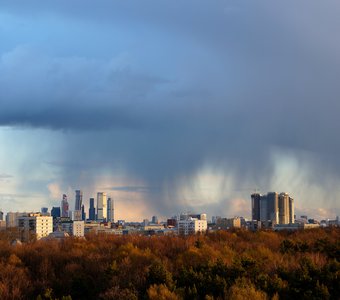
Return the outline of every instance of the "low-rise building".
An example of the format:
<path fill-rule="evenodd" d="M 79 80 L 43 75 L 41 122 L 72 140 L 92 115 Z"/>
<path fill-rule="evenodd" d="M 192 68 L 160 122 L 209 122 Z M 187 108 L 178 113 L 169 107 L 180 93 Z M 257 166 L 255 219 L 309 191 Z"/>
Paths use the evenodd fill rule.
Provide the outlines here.
<path fill-rule="evenodd" d="M 289 224 L 275 224 L 273 228 L 276 231 L 286 230 L 290 231 L 302 229 L 308 229 L 319 228 L 320 226 L 319 224 L 307 223 L 293 223 Z"/>
<path fill-rule="evenodd" d="M 30 213 L 24 212 L 8 212 L 6 215 L 6 226 L 7 228 L 11 228 L 18 227 L 18 218 L 21 217 L 26 216 Z"/>
<path fill-rule="evenodd" d="M 76 237 L 84 237 L 84 221 L 73 221 L 72 228 L 72 235 Z"/>
<path fill-rule="evenodd" d="M 29 240 L 31 234 L 35 235 L 36 239 L 40 239 L 47 236 L 51 233 L 53 232 L 53 218 L 50 216 L 45 216 L 40 213 L 30 213 L 26 216 L 22 216 L 18 218 L 18 226 L 21 231 L 22 235 L 22 240 L 25 241 Z"/>
<path fill-rule="evenodd" d="M 63 240 L 70 237 L 70 236 L 67 232 L 61 231 L 55 231 L 51 233 L 48 236 L 43 238 L 43 239 L 48 240 Z"/>
<path fill-rule="evenodd" d="M 85 230 L 85 226 L 84 221 L 80 220 L 71 220 L 71 218 L 67 217 L 62 217 L 54 219 L 54 231 L 60 231 L 68 233 L 70 236 L 83 237 L 84 235 Z"/>
<path fill-rule="evenodd" d="M 336 219 L 333 220 L 329 219 L 327 221 L 327 225 L 330 226 L 339 226 L 340 224 L 339 216 L 337 216 Z"/>
<path fill-rule="evenodd" d="M 155 231 L 159 230 L 163 230 L 164 229 L 164 225 L 160 224 L 148 224 L 150 225 L 143 226 L 143 230 L 146 231 L 150 231 L 155 230 Z"/>
<path fill-rule="evenodd" d="M 262 227 L 262 222 L 260 221 L 254 220 L 250 220 L 252 221 L 247 221 L 246 224 L 246 228 L 252 231 L 256 231 L 261 229 Z"/>
<path fill-rule="evenodd" d="M 226 229 L 237 228 L 241 228 L 241 220 L 239 217 L 236 217 L 232 218 L 222 218 L 218 219 L 216 224 L 218 229 Z"/>
<path fill-rule="evenodd" d="M 177 226 L 177 218 L 173 218 L 175 217 L 167 219 L 167 227 L 168 227 L 172 228 Z"/>
<path fill-rule="evenodd" d="M 178 234 L 181 235 L 190 235 L 195 234 L 200 232 L 201 233 L 205 232 L 207 229 L 207 220 L 202 220 L 195 218 L 189 217 L 185 220 L 179 220 L 178 225 Z"/>

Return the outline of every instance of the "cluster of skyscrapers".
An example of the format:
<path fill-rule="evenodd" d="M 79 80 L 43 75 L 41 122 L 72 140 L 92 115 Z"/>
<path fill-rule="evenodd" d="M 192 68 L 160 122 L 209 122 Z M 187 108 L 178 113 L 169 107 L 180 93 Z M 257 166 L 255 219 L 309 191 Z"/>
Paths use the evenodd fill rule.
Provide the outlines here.
<path fill-rule="evenodd" d="M 258 193 L 253 193 L 251 196 L 252 216 L 252 220 L 255 221 L 270 222 L 274 225 L 275 224 L 294 224 L 294 199 L 284 192 L 279 194 L 275 192 L 270 192 L 265 195 L 262 195 Z"/>
<path fill-rule="evenodd" d="M 114 222 L 114 206 L 113 199 L 107 196 L 106 192 L 98 192 L 97 195 L 96 208 L 95 205 L 95 199 L 90 197 L 89 202 L 89 209 L 88 220 L 93 221 L 110 222 Z M 69 208 L 69 205 L 67 195 L 63 194 L 61 205 L 60 207 L 53 207 L 51 211 L 51 215 L 55 218 L 60 217 L 69 217 L 75 220 L 86 220 L 86 216 L 85 209 L 83 202 L 83 192 L 80 190 L 75 190 L 75 208 L 72 212 Z"/>
<path fill-rule="evenodd" d="M 29 241 L 33 233 L 37 239 L 44 238 L 63 238 L 70 236 L 82 237 L 87 233 L 104 233 L 121 235 L 126 234 L 164 235 L 169 234 L 189 235 L 207 231 L 223 230 L 234 228 L 245 228 L 251 230 L 258 230 L 262 228 L 277 230 L 293 230 L 315 228 L 322 226 L 340 226 L 339 217 L 335 220 L 322 220 L 320 224 L 314 220 L 304 216 L 295 219 L 294 210 L 294 199 L 285 193 L 270 192 L 264 195 L 255 192 L 251 196 L 251 204 L 252 220 L 248 220 L 242 217 L 225 218 L 218 216 L 212 217 L 212 222 L 207 222 L 207 214 L 199 214 L 183 213 L 173 217 L 164 222 L 159 222 L 157 216 L 153 216 L 151 222 L 145 218 L 142 223 L 138 222 L 131 222 L 127 223 L 123 220 L 114 221 L 114 202 L 105 192 L 98 192 L 96 202 L 94 198 L 89 198 L 88 219 L 86 215 L 83 200 L 83 194 L 82 190 L 76 190 L 74 210 L 70 210 L 67 195 L 63 194 L 60 207 L 53 207 L 50 214 L 47 207 L 43 207 L 39 213 L 13 212 L 7 212 L 6 221 L 3 221 L 3 214 L 0 209 L 0 229 L 9 228 L 18 228 L 21 241 Z"/>

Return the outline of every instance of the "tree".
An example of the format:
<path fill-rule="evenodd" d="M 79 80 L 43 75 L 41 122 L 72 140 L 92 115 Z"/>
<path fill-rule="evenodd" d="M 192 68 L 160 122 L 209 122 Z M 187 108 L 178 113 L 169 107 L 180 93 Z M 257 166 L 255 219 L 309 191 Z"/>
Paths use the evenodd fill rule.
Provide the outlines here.
<path fill-rule="evenodd" d="M 255 287 L 248 279 L 244 278 L 241 278 L 237 279 L 234 285 L 230 288 L 228 292 L 227 299 L 238 300 L 250 300 L 248 299 L 257 300 L 266 300 L 267 298 L 267 294 L 262 291 L 256 289 Z"/>
<path fill-rule="evenodd" d="M 169 290 L 167 286 L 163 284 L 158 285 L 154 284 L 156 285 L 151 285 L 147 291 L 148 298 L 151 300 L 178 300 L 180 299 L 178 295 L 173 292 Z"/>

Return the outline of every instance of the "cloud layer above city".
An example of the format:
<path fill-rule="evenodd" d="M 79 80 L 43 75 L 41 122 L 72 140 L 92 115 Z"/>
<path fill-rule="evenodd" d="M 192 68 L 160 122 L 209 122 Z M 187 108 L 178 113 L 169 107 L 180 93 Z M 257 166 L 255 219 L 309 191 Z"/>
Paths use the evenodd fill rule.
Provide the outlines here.
<path fill-rule="evenodd" d="M 296 199 L 297 212 L 322 217 L 340 213 L 339 193 L 340 167 L 340 141 L 338 137 L 340 104 L 340 39 L 338 34 L 340 5 L 337 1 L 286 1 L 282 3 L 266 1 L 157 1 L 62 1 L 46 1 L 8 1 L 0 4 L 0 199 L 3 210 L 27 210 L 59 204 L 62 193 L 67 193 L 72 203 L 75 189 L 84 189 L 85 203 L 99 191 L 106 191 L 116 200 L 117 217 L 131 219 L 149 217 L 153 214 L 164 216 L 183 211 L 206 212 L 210 215 L 250 215 L 250 193 L 257 189 L 264 193 L 271 191 L 286 191 Z"/>

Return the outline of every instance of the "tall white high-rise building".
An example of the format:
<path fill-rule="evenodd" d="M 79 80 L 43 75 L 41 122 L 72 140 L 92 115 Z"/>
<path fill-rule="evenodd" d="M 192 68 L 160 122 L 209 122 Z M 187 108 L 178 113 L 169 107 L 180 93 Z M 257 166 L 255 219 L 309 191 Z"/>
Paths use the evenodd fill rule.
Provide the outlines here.
<path fill-rule="evenodd" d="M 290 197 L 289 198 L 289 223 L 291 223 L 291 224 L 295 222 L 295 218 L 294 215 L 295 217 L 294 203 L 294 199 Z"/>
<path fill-rule="evenodd" d="M 98 192 L 97 195 L 97 220 L 103 221 L 107 220 L 107 194 L 104 192 Z"/>
<path fill-rule="evenodd" d="M 279 224 L 288 224 L 290 223 L 289 202 L 289 195 L 286 193 L 280 193 L 279 198 L 278 204 L 279 208 Z"/>

